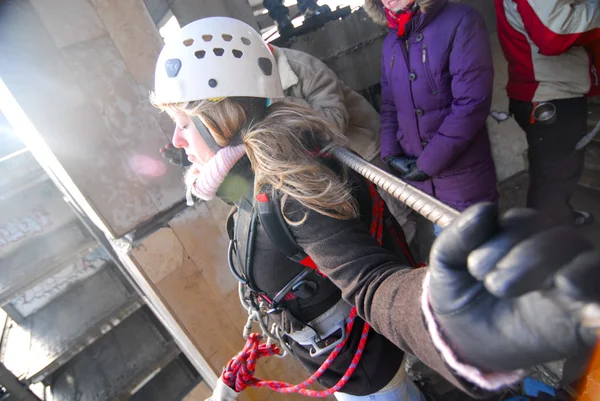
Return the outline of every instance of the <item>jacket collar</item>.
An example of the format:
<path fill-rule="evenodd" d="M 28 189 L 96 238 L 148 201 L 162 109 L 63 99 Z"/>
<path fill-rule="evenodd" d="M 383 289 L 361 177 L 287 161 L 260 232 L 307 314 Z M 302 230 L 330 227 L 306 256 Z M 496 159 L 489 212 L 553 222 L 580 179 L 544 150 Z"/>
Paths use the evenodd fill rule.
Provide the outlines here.
<path fill-rule="evenodd" d="M 270 45 L 272 51 L 276 61 L 283 89 L 285 91 L 291 87 L 299 83 L 299 78 L 293 70 L 290 64 L 288 59 L 283 50 L 275 46 Z"/>
<path fill-rule="evenodd" d="M 417 26 L 420 30 L 431 20 L 448 1 L 449 0 L 416 0 L 416 1 L 420 8 L 422 16 L 418 17 L 424 20 L 415 25 L 415 29 Z M 365 10 L 375 23 L 385 26 L 387 26 L 387 20 L 381 0 L 365 0 L 364 6 Z"/>

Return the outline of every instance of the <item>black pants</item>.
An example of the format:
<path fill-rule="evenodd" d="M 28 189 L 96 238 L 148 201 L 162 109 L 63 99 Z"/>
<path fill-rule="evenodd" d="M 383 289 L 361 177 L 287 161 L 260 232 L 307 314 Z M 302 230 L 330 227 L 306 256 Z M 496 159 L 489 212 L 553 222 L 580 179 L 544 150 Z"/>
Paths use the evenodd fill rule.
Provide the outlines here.
<path fill-rule="evenodd" d="M 268 11 L 269 15 L 273 20 L 278 21 L 282 20 L 289 15 L 289 9 L 283 5 L 283 0 L 264 0 L 263 5 Z M 307 9 L 317 9 L 317 0 L 298 0 L 298 7 L 303 14 Z"/>
<path fill-rule="evenodd" d="M 530 182 L 527 200 L 527 206 L 544 212 L 559 224 L 572 224 L 574 217 L 570 200 L 576 189 L 584 167 L 584 151 L 575 150 L 576 143 L 585 135 L 587 124 L 587 103 L 585 98 L 575 98 L 551 101 L 556 107 L 556 122 L 546 125 L 536 122 L 532 124 L 530 118 L 533 107 L 532 103 L 510 99 L 510 112 L 526 133 L 528 145 L 529 172 Z"/>

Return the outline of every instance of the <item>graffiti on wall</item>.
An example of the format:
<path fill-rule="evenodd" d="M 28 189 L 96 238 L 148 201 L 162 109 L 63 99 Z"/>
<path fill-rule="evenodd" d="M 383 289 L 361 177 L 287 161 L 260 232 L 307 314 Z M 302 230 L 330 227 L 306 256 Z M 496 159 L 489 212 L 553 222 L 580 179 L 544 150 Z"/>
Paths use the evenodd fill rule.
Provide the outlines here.
<path fill-rule="evenodd" d="M 110 259 L 110 255 L 101 247 L 97 247 L 81 258 L 67 265 L 62 270 L 38 283 L 34 286 L 28 289 L 10 301 L 10 304 L 24 317 L 31 315 L 65 292 L 72 286 L 99 271 Z"/>
<path fill-rule="evenodd" d="M 0 225 L 0 249 L 7 245 L 42 232 L 52 224 L 49 213 L 41 207 L 37 207 L 26 215 L 12 219 L 5 223 Z"/>

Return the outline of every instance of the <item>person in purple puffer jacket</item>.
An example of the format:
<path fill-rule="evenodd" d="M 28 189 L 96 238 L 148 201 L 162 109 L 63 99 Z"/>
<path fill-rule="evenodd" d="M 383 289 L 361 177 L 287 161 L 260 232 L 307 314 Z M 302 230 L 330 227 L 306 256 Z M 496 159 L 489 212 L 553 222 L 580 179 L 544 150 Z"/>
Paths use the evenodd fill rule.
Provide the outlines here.
<path fill-rule="evenodd" d="M 496 174 L 485 122 L 490 111 L 493 81 L 493 63 L 488 36 L 483 19 L 477 11 L 466 5 L 439 0 L 366 0 L 365 8 L 374 21 L 388 26 L 389 32 L 383 46 L 381 87 L 382 91 L 381 118 L 381 157 L 400 178 L 460 211 L 475 203 L 483 201 L 497 201 Z"/>

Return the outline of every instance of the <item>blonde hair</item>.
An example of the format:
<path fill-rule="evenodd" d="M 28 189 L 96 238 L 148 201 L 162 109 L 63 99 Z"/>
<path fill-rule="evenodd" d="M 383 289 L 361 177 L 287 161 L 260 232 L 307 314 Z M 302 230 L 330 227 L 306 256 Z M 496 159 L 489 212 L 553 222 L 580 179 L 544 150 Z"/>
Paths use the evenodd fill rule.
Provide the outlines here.
<path fill-rule="evenodd" d="M 352 188 L 348 181 L 347 170 L 343 168 L 341 176 L 324 165 L 320 158 L 332 147 L 345 144 L 345 138 L 325 119 L 309 108 L 289 102 L 278 102 L 268 107 L 265 116 L 259 121 L 247 121 L 247 111 L 243 104 L 234 100 L 226 98 L 216 101 L 206 100 L 173 104 L 155 104 L 156 107 L 171 113 L 184 113 L 188 115 L 200 117 L 210 130 L 219 146 L 227 146 L 235 135 L 239 133 L 255 174 L 254 191 L 258 193 L 267 185 L 282 193 L 281 204 L 282 213 L 288 224 L 299 225 L 305 221 L 306 215 L 300 221 L 291 221 L 285 212 L 286 200 L 291 197 L 307 208 L 327 216 L 338 219 L 349 219 L 358 217 L 358 207 L 352 195 Z"/>

